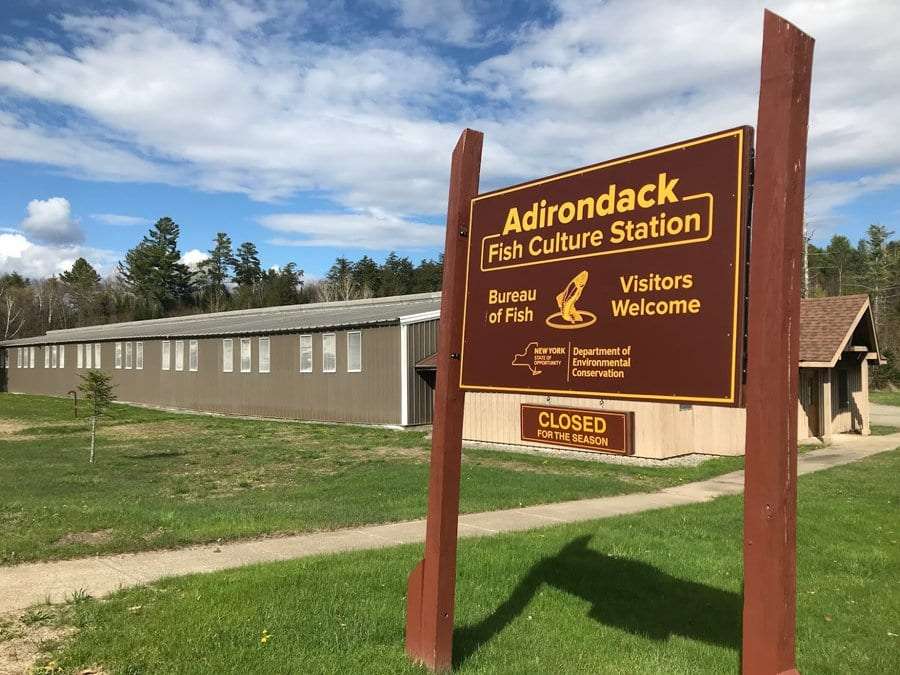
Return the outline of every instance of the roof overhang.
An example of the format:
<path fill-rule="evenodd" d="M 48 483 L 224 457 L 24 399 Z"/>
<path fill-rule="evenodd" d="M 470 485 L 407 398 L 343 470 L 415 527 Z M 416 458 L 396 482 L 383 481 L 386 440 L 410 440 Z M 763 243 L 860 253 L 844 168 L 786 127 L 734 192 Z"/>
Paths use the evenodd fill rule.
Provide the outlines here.
<path fill-rule="evenodd" d="M 405 325 L 439 319 L 440 317 L 440 309 L 403 316 L 399 317 L 400 325 Z"/>

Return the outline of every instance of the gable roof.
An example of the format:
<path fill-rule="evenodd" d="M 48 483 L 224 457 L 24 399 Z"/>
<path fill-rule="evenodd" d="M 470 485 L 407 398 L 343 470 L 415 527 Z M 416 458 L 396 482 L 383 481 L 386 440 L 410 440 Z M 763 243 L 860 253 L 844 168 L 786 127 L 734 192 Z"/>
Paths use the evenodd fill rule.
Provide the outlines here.
<path fill-rule="evenodd" d="M 49 331 L 44 335 L 1 342 L 0 346 L 11 346 L 137 339 L 201 337 L 288 333 L 297 331 L 396 324 L 406 317 L 439 311 L 441 292 L 357 300 L 291 305 L 109 324 Z"/>
<path fill-rule="evenodd" d="M 851 340 L 855 335 L 858 340 L 866 340 L 864 346 L 880 358 L 868 294 L 851 295 L 802 299 L 800 315 L 800 366 L 833 367 L 843 351 L 851 345 Z"/>

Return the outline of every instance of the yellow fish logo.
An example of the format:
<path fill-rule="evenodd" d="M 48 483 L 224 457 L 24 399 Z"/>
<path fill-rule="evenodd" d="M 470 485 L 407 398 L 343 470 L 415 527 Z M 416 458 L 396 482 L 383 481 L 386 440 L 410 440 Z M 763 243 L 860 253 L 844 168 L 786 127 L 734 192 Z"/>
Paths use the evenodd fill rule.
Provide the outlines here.
<path fill-rule="evenodd" d="M 575 306 L 581 297 L 589 277 L 588 271 L 584 270 L 577 274 L 555 298 L 560 311 L 553 314 L 546 319 L 546 324 L 552 328 L 563 329 L 575 329 L 589 326 L 596 322 L 596 315 L 586 310 L 580 310 Z"/>
<path fill-rule="evenodd" d="M 560 311 L 561 318 L 573 324 L 582 322 L 582 316 L 574 304 L 580 299 L 588 279 L 588 273 L 586 270 L 581 272 L 572 279 L 561 293 L 556 296 L 556 300 Z"/>

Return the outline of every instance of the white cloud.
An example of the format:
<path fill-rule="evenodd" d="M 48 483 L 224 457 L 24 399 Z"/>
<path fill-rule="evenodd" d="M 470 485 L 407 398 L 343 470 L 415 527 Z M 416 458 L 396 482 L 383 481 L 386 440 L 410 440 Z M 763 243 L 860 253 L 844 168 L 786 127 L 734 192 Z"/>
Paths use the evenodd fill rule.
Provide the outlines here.
<path fill-rule="evenodd" d="M 258 218 L 258 222 L 269 230 L 299 237 L 279 237 L 268 242 L 274 245 L 283 246 L 347 247 L 377 250 L 425 248 L 440 246 L 444 239 L 444 227 L 408 221 L 384 212 L 373 211 L 368 213 L 334 214 L 285 213 L 268 215 Z"/>
<path fill-rule="evenodd" d="M 147 218 L 133 216 L 120 214 L 101 213 L 97 214 L 91 214 L 91 218 L 104 224 L 116 226 L 130 226 L 147 225 L 151 224 L 151 220 Z"/>
<path fill-rule="evenodd" d="M 56 244 L 71 244 L 83 241 L 84 235 L 79 225 L 72 217 L 70 202 L 64 197 L 52 197 L 45 200 L 36 199 L 29 202 L 26 208 L 26 217 L 20 224 L 21 229 L 29 236 L 38 241 Z"/>
<path fill-rule="evenodd" d="M 156 181 L 245 194 L 260 200 L 279 200 L 305 190 L 323 194 L 351 212 L 345 227 L 381 212 L 401 221 L 415 221 L 413 214 L 441 214 L 446 207 L 448 156 L 462 126 L 486 131 L 482 187 L 491 188 L 739 124 L 755 124 L 763 4 L 758 1 L 660 3 L 652 0 L 614 1 L 558 0 L 553 23 L 527 25 L 508 35 L 510 49 L 473 66 L 454 61 L 420 41 L 379 36 L 378 42 L 354 35 L 345 45 L 315 41 L 315 32 L 287 34 L 300 8 L 285 20 L 286 5 L 185 1 L 146 4 L 146 14 L 66 16 L 59 23 L 71 48 L 44 42 L 30 42 L 0 57 L 0 88 L 9 99 L 55 105 L 67 123 L 60 129 L 0 110 L 0 154 L 1 158 L 49 164 L 77 175 L 106 180 Z M 900 3 L 885 0 L 773 1 L 773 8 L 816 37 L 809 161 L 810 179 L 824 181 L 831 171 L 873 176 L 900 170 L 900 138 L 894 124 L 900 104 L 900 67 L 892 27 L 900 22 Z M 431 3 L 420 0 L 383 0 L 395 4 L 400 26 L 460 43 L 484 32 L 462 2 Z M 300 240 L 337 241 L 335 233 L 302 231 Z M 396 224 L 387 217 L 370 231 L 395 236 Z M 334 227 L 334 219 L 311 215 L 302 226 Z M 441 241 L 425 228 L 421 240 Z"/>
<path fill-rule="evenodd" d="M 478 27 L 475 17 L 469 13 L 461 0 L 444 0 L 440 3 L 433 0 L 393 0 L 389 3 L 399 11 L 400 24 L 407 28 L 419 30 L 431 39 L 457 44 L 464 44 L 469 42 L 475 37 Z"/>
<path fill-rule="evenodd" d="M 108 274 L 112 272 L 119 257 L 117 252 L 78 245 L 45 245 L 31 241 L 22 233 L 0 233 L 0 274 L 14 271 L 31 278 L 43 278 L 58 274 L 69 269 L 77 258 L 84 257 L 102 274 Z"/>
<path fill-rule="evenodd" d="M 196 269 L 198 265 L 209 257 L 208 253 L 201 251 L 198 249 L 191 249 L 182 255 L 180 262 L 186 265 L 192 269 Z"/>

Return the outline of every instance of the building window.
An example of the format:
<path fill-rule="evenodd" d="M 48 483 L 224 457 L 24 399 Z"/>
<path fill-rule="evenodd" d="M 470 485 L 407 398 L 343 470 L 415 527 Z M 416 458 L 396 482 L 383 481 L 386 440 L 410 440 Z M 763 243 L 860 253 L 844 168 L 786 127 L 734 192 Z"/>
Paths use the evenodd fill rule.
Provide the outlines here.
<path fill-rule="evenodd" d="M 222 339 L 222 371 L 228 373 L 233 372 L 233 362 L 234 358 L 233 351 L 233 339 Z"/>
<path fill-rule="evenodd" d="M 166 371 L 170 370 L 171 364 L 171 343 L 168 341 L 163 341 L 161 345 L 161 369 Z"/>
<path fill-rule="evenodd" d="M 51 359 L 51 368 L 58 368 L 58 354 L 57 347 L 58 346 L 54 345 L 50 347 Z"/>
<path fill-rule="evenodd" d="M 118 341 L 115 345 L 115 359 L 114 366 L 117 370 L 122 368 L 122 343 Z"/>
<path fill-rule="evenodd" d="M 76 344 L 76 368 L 81 370 L 84 366 L 84 357 L 83 351 L 84 344 Z"/>
<path fill-rule="evenodd" d="M 179 340 L 175 342 L 175 356 L 174 354 L 175 362 L 175 371 L 184 371 L 184 341 Z"/>
<path fill-rule="evenodd" d="M 17 368 L 22 368 L 23 354 L 22 348 L 20 347 L 16 348 L 17 354 L 17 359 L 16 357 Z"/>
<path fill-rule="evenodd" d="M 133 365 L 133 342 L 125 342 L 125 369 L 132 369 Z"/>
<path fill-rule="evenodd" d="M 353 331 L 347 333 L 347 372 L 361 372 L 362 368 L 361 359 L 361 331 Z"/>
<path fill-rule="evenodd" d="M 50 347 L 45 345 L 43 349 L 44 355 L 44 368 L 50 368 Z"/>
<path fill-rule="evenodd" d="M 139 370 L 143 369 L 143 342 L 135 342 L 135 368 Z"/>
<path fill-rule="evenodd" d="M 299 367 L 301 373 L 309 373 L 313 372 L 313 342 L 312 335 L 301 335 L 299 338 L 299 356 L 300 354 Z"/>
<path fill-rule="evenodd" d="M 88 344 L 84 346 L 84 366 L 87 370 L 92 368 L 92 345 Z"/>
<path fill-rule="evenodd" d="M 65 368 L 65 361 L 66 345 L 60 345 L 58 349 L 59 351 L 59 368 Z"/>
<path fill-rule="evenodd" d="M 35 369 L 36 355 L 36 347 L 31 347 L 30 350 L 30 363 L 29 367 L 33 369 L 34 367 Z"/>
<path fill-rule="evenodd" d="M 94 345 L 94 368 L 101 369 L 101 360 L 102 346 L 99 342 Z"/>
<path fill-rule="evenodd" d="M 198 371 L 199 360 L 198 357 L 198 340 L 189 340 L 189 369 L 192 373 Z"/>
<path fill-rule="evenodd" d="M 247 373 L 251 372 L 252 343 L 250 338 L 241 338 L 240 345 L 241 367 L 241 373 Z"/>
<path fill-rule="evenodd" d="M 336 338 L 335 334 L 323 334 L 322 338 L 323 348 L 323 361 L 322 366 L 323 372 L 336 372 Z"/>
<path fill-rule="evenodd" d="M 258 372 L 263 373 L 270 373 L 270 338 L 266 337 L 262 337 L 258 339 Z"/>
<path fill-rule="evenodd" d="M 837 397 L 839 410 L 848 410 L 850 406 L 849 379 L 849 374 L 847 370 L 836 370 L 838 395 Z"/>

